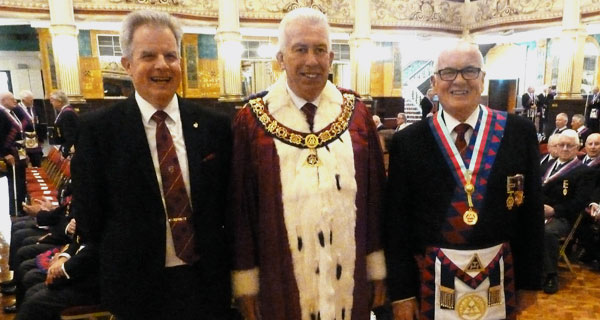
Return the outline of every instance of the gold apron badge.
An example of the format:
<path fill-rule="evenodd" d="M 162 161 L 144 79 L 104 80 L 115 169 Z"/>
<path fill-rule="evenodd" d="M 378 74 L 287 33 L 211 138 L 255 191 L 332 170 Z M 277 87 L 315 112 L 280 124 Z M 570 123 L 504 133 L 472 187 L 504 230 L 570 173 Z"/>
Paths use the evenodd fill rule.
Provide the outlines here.
<path fill-rule="evenodd" d="M 508 210 L 512 210 L 515 204 L 519 206 L 523 203 L 524 195 L 523 189 L 524 181 L 524 177 L 521 173 L 516 175 L 507 177 L 507 196 L 506 205 Z"/>
<path fill-rule="evenodd" d="M 470 320 L 477 320 L 482 318 L 486 314 L 487 306 L 485 300 L 481 297 L 475 294 L 467 294 L 459 299 L 456 307 L 458 314 L 461 319 Z"/>
<path fill-rule="evenodd" d="M 467 265 L 464 271 L 467 272 L 482 272 L 484 271 L 484 267 L 478 255 L 479 254 L 474 254 L 474 255 L 470 261 Z"/>
<path fill-rule="evenodd" d="M 567 196 L 568 192 L 568 180 L 563 180 L 563 195 L 566 196 Z"/>

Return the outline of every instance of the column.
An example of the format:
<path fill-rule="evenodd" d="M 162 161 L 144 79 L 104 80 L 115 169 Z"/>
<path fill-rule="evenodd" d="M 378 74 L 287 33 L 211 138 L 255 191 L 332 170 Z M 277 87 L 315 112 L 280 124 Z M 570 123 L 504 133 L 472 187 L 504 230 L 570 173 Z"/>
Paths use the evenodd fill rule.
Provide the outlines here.
<path fill-rule="evenodd" d="M 78 38 L 77 40 L 78 31 L 75 24 L 73 6 L 73 0 L 49 0 L 50 18 L 50 32 L 52 36 L 52 43 L 59 88 L 65 92 L 71 101 L 76 103 L 85 101 L 81 93 L 80 84 Z"/>
<path fill-rule="evenodd" d="M 370 93 L 370 85 L 371 59 L 373 45 L 371 39 L 370 5 L 370 1 L 358 0 L 354 0 L 355 8 L 355 18 L 354 29 L 349 41 L 351 61 L 351 84 L 353 89 L 362 96 L 362 101 L 368 101 L 372 100 Z"/>
<path fill-rule="evenodd" d="M 238 102 L 243 100 L 241 82 L 241 54 L 243 50 L 241 43 L 241 39 L 239 19 L 239 0 L 219 0 L 219 26 L 215 38 L 218 48 L 220 87 L 220 96 L 219 101 L 228 102 Z"/>
<path fill-rule="evenodd" d="M 474 16 L 472 12 L 473 6 L 472 8 L 471 0 L 464 0 L 463 10 L 462 29 L 462 34 L 461 38 L 463 41 L 470 42 L 474 42 L 473 39 L 472 34 L 471 36 L 470 31 L 469 27 L 472 22 L 474 22 Z"/>
<path fill-rule="evenodd" d="M 562 22 L 563 30 L 560 37 L 559 68 L 557 85 L 558 99 L 581 98 L 580 92 L 581 86 L 584 56 L 584 47 L 587 34 L 585 29 L 580 22 L 581 15 L 580 8 L 580 0 L 571 0 L 567 6 L 566 1 L 563 8 L 563 18 Z"/>

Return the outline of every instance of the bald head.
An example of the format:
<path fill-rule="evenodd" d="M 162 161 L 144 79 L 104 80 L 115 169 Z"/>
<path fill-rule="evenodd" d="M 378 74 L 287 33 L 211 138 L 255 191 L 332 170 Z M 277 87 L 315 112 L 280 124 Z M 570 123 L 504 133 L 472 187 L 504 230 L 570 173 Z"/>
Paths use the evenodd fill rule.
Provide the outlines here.
<path fill-rule="evenodd" d="M 479 104 L 484 85 L 485 72 L 483 70 L 483 57 L 477 45 L 462 41 L 454 46 L 444 50 L 439 55 L 434 66 L 434 74 L 431 78 L 432 89 L 438 96 L 443 110 L 458 120 L 464 122 L 471 114 Z"/>
<path fill-rule="evenodd" d="M 33 101 L 34 99 L 33 94 L 31 91 L 27 90 L 22 90 L 19 94 L 21 101 L 25 106 L 29 107 L 33 107 Z"/>
<path fill-rule="evenodd" d="M 556 128 L 562 128 L 566 126 L 568 122 L 568 117 L 566 113 L 559 113 L 556 117 L 555 122 Z"/>
<path fill-rule="evenodd" d="M 7 91 L 3 91 L 5 92 L 0 92 L 0 104 L 6 108 L 7 108 L 11 110 L 17 105 L 17 101 L 15 100 L 14 96 L 11 92 Z"/>
<path fill-rule="evenodd" d="M 586 152 L 589 157 L 594 158 L 598 157 L 600 154 L 600 134 L 596 133 L 593 133 L 588 136 L 585 143 L 585 148 Z"/>

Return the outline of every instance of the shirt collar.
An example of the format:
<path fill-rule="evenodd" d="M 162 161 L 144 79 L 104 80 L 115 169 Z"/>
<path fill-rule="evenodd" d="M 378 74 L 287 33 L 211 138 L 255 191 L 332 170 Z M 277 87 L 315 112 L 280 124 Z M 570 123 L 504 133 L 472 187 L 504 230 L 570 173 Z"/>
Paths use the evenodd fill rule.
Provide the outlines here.
<path fill-rule="evenodd" d="M 289 85 L 286 80 L 286 87 L 289 94 L 295 106 L 299 109 L 301 109 L 308 101 L 296 95 L 293 91 L 289 86 Z M 315 100 L 311 101 L 311 103 L 318 107 L 320 102 L 321 94 L 319 94 L 319 95 Z"/>
<path fill-rule="evenodd" d="M 158 110 L 153 106 L 146 100 L 140 96 L 136 90 L 135 94 L 135 98 L 139 108 L 142 115 L 142 118 L 145 124 L 149 124 L 151 120 L 152 115 Z M 178 100 L 175 94 L 172 99 L 166 107 L 162 110 L 174 121 L 179 118 Z"/>
<path fill-rule="evenodd" d="M 447 128 L 450 133 L 453 132 L 454 128 L 460 124 L 461 124 L 461 122 L 448 113 L 443 111 L 443 108 L 442 110 L 443 114 L 445 123 Z M 480 107 L 478 106 L 471 114 L 466 120 L 464 123 L 471 125 L 471 129 L 474 129 L 477 123 L 480 111 Z"/>

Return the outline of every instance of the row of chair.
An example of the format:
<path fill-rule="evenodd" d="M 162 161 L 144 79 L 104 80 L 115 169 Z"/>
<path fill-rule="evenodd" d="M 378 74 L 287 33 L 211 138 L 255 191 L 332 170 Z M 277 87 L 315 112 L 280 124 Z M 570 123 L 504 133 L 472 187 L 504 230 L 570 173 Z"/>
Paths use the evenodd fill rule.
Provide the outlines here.
<path fill-rule="evenodd" d="M 26 177 L 27 193 L 30 199 L 47 199 L 56 202 L 59 198 L 58 190 L 70 179 L 70 158 L 63 158 L 58 148 L 53 146 L 39 168 L 34 167 L 26 169 Z"/>

